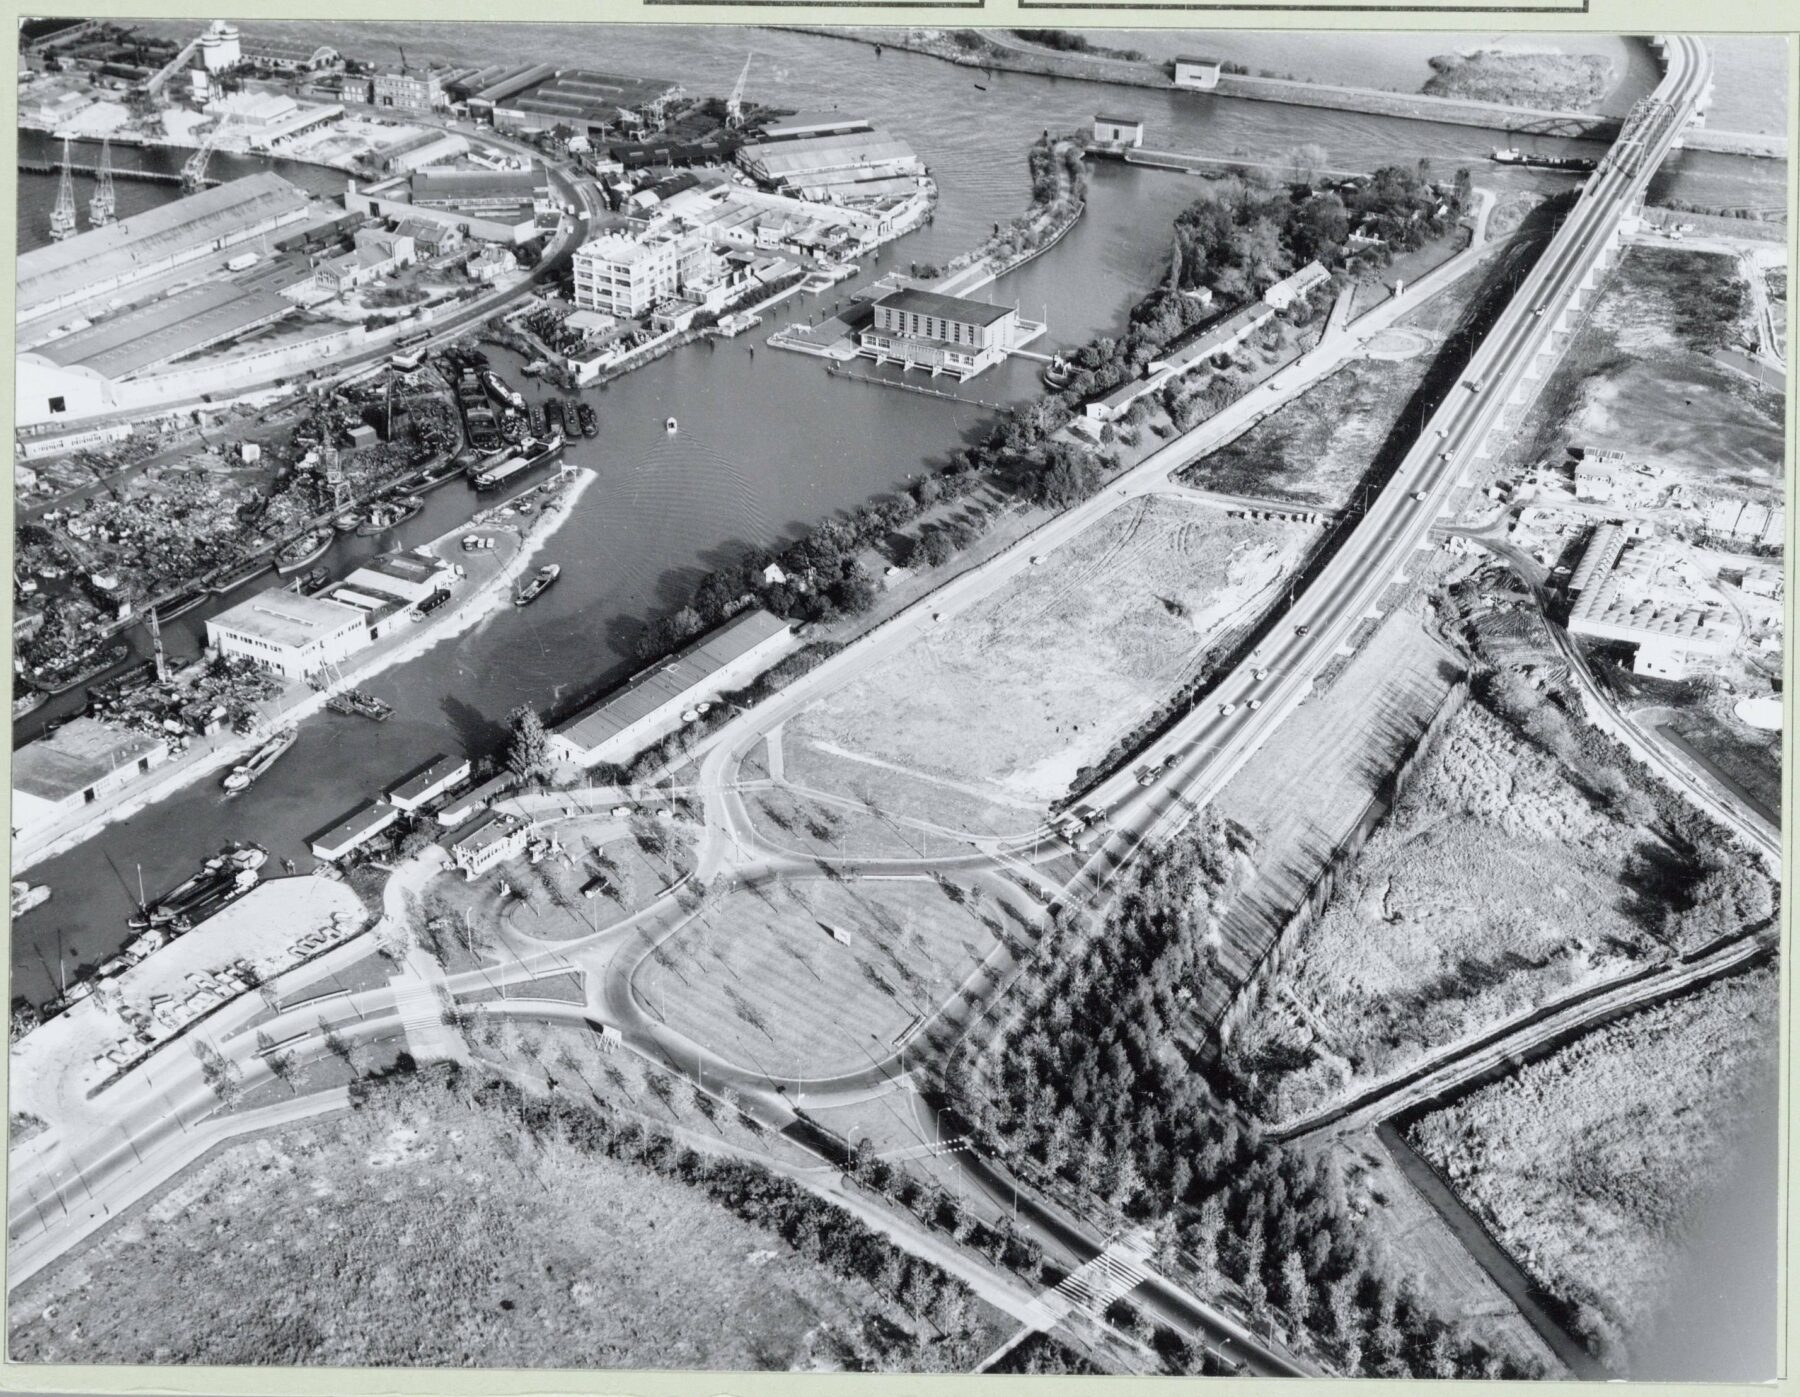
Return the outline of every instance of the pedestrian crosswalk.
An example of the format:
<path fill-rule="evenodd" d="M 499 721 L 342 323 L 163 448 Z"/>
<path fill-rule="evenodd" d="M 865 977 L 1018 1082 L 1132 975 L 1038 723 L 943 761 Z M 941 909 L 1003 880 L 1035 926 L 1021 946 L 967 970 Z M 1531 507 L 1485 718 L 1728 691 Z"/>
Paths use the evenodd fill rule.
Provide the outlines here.
<path fill-rule="evenodd" d="M 1100 1320 L 1113 1302 L 1128 1294 L 1153 1275 L 1149 1261 L 1154 1242 L 1147 1229 L 1137 1229 L 1113 1241 L 1099 1254 L 1070 1274 L 1044 1299 L 1061 1317 L 1078 1310 Z"/>

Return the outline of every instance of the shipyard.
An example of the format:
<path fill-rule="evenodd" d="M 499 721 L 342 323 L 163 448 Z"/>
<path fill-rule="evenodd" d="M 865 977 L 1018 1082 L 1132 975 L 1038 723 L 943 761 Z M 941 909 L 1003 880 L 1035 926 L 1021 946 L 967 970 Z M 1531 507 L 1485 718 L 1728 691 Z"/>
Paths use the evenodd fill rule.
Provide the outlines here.
<path fill-rule="evenodd" d="M 1758 1304 L 1693 1304 L 1663 1284 L 1687 1267 L 1758 1286 L 1769 1199 L 1732 1161 L 1773 1143 L 1779 1005 L 1789 289 L 1786 50 L 1774 34 L 1025 29 L 493 20 L 358 19 L 33 19 L 20 27 L 8 1356 L 23 1365 L 288 1365 L 755 1370 L 1071 1375 L 1766 1380 Z M 388 1263 L 424 1235 L 446 1306 L 395 1299 Z M 1731 1190 L 1758 1224 L 1728 1238 L 1707 1219 Z"/>

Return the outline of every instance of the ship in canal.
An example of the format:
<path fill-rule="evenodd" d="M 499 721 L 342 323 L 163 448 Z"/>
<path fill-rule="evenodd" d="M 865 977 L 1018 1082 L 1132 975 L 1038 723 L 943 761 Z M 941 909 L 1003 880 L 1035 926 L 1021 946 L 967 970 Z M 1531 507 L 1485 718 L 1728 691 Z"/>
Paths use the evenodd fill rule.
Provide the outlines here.
<path fill-rule="evenodd" d="M 274 558 L 277 574 L 288 575 L 310 567 L 330 549 L 334 536 L 331 528 L 323 528 L 306 534 L 278 550 Z"/>
<path fill-rule="evenodd" d="M 200 869 L 154 903 L 144 907 L 127 922 L 135 930 L 159 927 L 182 928 L 211 914 L 253 887 L 257 880 L 257 871 L 267 859 L 267 851 L 262 846 L 247 842 L 227 844 L 217 855 L 206 860 Z"/>
<path fill-rule="evenodd" d="M 599 428 L 597 414 L 591 406 L 584 401 L 577 404 L 577 413 L 580 429 L 583 436 L 590 438 L 597 436 Z"/>
<path fill-rule="evenodd" d="M 22 681 L 49 696 L 60 695 L 99 676 L 127 659 L 131 653 L 130 645 L 119 643 L 109 648 L 92 662 L 67 675 L 43 675 L 37 672 L 21 675 Z"/>
<path fill-rule="evenodd" d="M 560 565 L 550 564 L 541 568 L 515 592 L 513 600 L 516 607 L 523 607 L 534 601 L 553 585 L 560 575 Z"/>
<path fill-rule="evenodd" d="M 522 473 L 556 459 L 563 450 L 564 442 L 562 436 L 553 436 L 547 443 L 528 438 L 520 443 L 517 451 L 486 467 L 471 477 L 471 484 L 479 493 L 496 489 Z"/>
<path fill-rule="evenodd" d="M 223 779 L 222 783 L 228 796 L 235 795 L 247 789 L 271 768 L 275 762 L 292 747 L 297 739 L 297 728 L 288 727 L 279 731 L 246 762 L 235 766 Z"/>
<path fill-rule="evenodd" d="M 1536 152 L 1522 152 L 1516 148 L 1495 149 L 1491 152 L 1490 159 L 1498 163 L 1574 173 L 1589 173 L 1597 168 L 1597 161 L 1589 158 L 1544 154 Z"/>
<path fill-rule="evenodd" d="M 325 701 L 325 706 L 329 711 L 346 716 L 363 716 L 378 722 L 385 722 L 391 715 L 393 710 L 391 705 L 359 689 L 352 689 L 345 692 L 333 695 Z"/>
<path fill-rule="evenodd" d="M 223 595 L 241 586 L 259 576 L 271 567 L 271 559 L 267 554 L 258 558 L 250 560 L 227 572 L 209 585 L 213 595 Z"/>

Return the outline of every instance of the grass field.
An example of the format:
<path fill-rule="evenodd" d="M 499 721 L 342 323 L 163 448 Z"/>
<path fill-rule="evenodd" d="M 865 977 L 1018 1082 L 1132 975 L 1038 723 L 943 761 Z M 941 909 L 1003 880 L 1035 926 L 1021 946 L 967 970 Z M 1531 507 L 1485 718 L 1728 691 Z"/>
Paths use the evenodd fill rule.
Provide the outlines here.
<path fill-rule="evenodd" d="M 600 1368 L 823 1369 L 869 1365 L 926 1370 L 964 1364 L 1002 1331 L 978 1304 L 978 1333 L 950 1349 L 931 1338 L 915 1346 L 909 1317 L 892 1297 L 804 1258 L 778 1234 L 741 1220 L 694 1189 L 633 1162 L 581 1151 L 558 1136 L 533 1140 L 507 1119 L 430 1079 L 408 1090 L 404 1099 L 229 1147 L 11 1296 L 11 1357 L 30 1361 Z"/>
<path fill-rule="evenodd" d="M 976 787 L 993 785 L 1016 799 L 1046 803 L 1066 792 L 1080 768 L 1101 758 L 1115 740 L 1204 665 L 1209 649 L 1260 613 L 1314 536 L 1310 530 L 1232 519 L 1203 506 L 1158 496 L 1124 504 L 990 597 L 863 673 L 788 724 L 784 739 L 790 762 L 804 762 L 804 747 L 849 752 Z"/>
<path fill-rule="evenodd" d="M 915 1017 L 937 1006 L 996 945 L 996 929 L 1013 925 L 990 896 L 959 902 L 927 878 L 841 883 L 822 878 L 732 891 L 711 904 L 639 967 L 633 984 L 641 1000 L 677 1030 L 729 1058 L 776 1074 L 844 1072 L 884 1057 Z M 846 932 L 848 945 L 833 938 L 830 928 Z"/>
<path fill-rule="evenodd" d="M 1662 909 L 1634 885 L 1663 853 L 1650 833 L 1602 809 L 1575 785 L 1568 770 L 1472 700 L 1463 706 L 1389 818 L 1374 832 L 1318 922 L 1304 932 L 1236 1045 L 1240 1063 L 1257 1069 L 1264 1108 L 1278 1120 L 1326 1104 L 1347 1089 L 1410 1064 L 1431 1051 L 1528 1009 L 1563 991 L 1623 971 L 1655 953 Z"/>
<path fill-rule="evenodd" d="M 1625 1342 L 1651 1322 L 1685 1244 L 1684 1226 L 1706 1203 L 1742 1141 L 1745 1105 L 1776 1069 L 1778 1054 L 1778 974 L 1765 967 L 1656 1007 L 1602 1029 L 1416 1123 L 1409 1139 L 1447 1177 L 1517 1261 L 1576 1316 L 1576 1327 L 1601 1356 L 1617 1363 Z"/>

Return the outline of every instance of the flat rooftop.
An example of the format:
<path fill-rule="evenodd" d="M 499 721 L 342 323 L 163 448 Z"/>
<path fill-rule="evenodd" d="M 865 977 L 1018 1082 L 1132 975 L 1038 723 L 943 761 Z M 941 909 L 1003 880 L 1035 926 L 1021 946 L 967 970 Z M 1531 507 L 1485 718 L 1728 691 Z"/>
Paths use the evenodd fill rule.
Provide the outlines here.
<path fill-rule="evenodd" d="M 506 99 L 501 105 L 506 109 L 542 115 L 561 116 L 603 124 L 614 120 L 620 111 L 637 111 L 674 91 L 678 85 L 669 80 L 580 69 L 567 69 Z"/>
<path fill-rule="evenodd" d="M 109 283 L 121 277 L 148 275 L 167 259 L 253 228 L 303 217 L 308 201 L 305 193 L 276 174 L 261 171 L 130 216 L 113 223 L 18 255 L 16 304 L 21 315 L 86 284 Z"/>
<path fill-rule="evenodd" d="M 282 646 L 299 648 L 319 636 L 336 633 L 351 624 L 362 625 L 365 620 L 364 613 L 354 607 L 322 597 L 308 596 L 281 588 L 272 588 L 209 618 L 208 626 L 219 626 Z"/>
<path fill-rule="evenodd" d="M 773 637 L 789 631 L 788 623 L 759 607 L 732 619 L 674 656 L 634 675 L 626 684 L 557 729 L 557 734 L 584 750 L 592 750 L 645 717 L 685 700 L 708 683 L 713 675 Z"/>
<path fill-rule="evenodd" d="M 398 819 L 399 812 L 385 802 L 377 800 L 364 805 L 328 828 L 314 835 L 308 842 L 313 849 L 342 850 L 350 848 L 370 837 Z"/>
<path fill-rule="evenodd" d="M 130 765 L 166 745 L 161 737 L 112 727 L 92 718 L 78 717 L 52 734 L 25 745 L 12 755 L 12 788 L 49 801 L 59 801 L 82 791 L 120 767 Z"/>
<path fill-rule="evenodd" d="M 969 324 L 986 326 L 1016 313 L 1014 308 L 950 296 L 915 288 L 907 288 L 886 295 L 876 302 L 877 306 Z"/>
<path fill-rule="evenodd" d="M 871 123 L 865 118 L 849 116 L 843 113 L 819 111 L 801 111 L 785 117 L 775 118 L 761 124 L 760 131 L 763 136 L 771 140 L 829 132 L 843 132 L 872 129 Z"/>
<path fill-rule="evenodd" d="M 420 799 L 445 781 L 457 778 L 458 774 L 468 770 L 470 763 L 467 757 L 456 757 L 439 753 L 409 774 L 403 781 L 388 792 L 389 800 Z"/>
<path fill-rule="evenodd" d="M 122 379 L 198 351 L 293 312 L 294 305 L 272 289 L 241 286 L 229 280 L 197 285 L 109 316 L 80 331 L 32 350 L 61 368 L 86 368 L 110 380 Z"/>
<path fill-rule="evenodd" d="M 520 819 L 489 810 L 459 830 L 450 842 L 452 848 L 478 852 L 515 834 L 524 825 Z"/>

